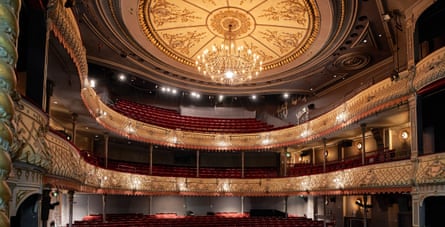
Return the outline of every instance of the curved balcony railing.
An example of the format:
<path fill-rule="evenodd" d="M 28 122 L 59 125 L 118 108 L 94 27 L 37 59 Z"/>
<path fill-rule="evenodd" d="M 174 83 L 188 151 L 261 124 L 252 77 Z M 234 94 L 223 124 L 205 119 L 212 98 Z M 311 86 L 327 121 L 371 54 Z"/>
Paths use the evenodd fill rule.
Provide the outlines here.
<path fill-rule="evenodd" d="M 107 160 L 107 167 L 105 167 L 105 160 L 101 157 L 97 156 L 89 151 L 81 150 L 80 154 L 86 162 L 99 167 L 117 171 L 138 174 L 158 176 L 183 177 L 218 178 L 268 178 L 283 177 L 278 174 L 281 172 L 279 168 L 263 167 L 238 168 L 230 167 L 200 167 L 165 165 L 151 165 L 148 163 L 143 163 L 113 160 Z M 287 166 L 286 175 L 288 177 L 304 176 L 314 174 L 320 174 L 328 172 L 339 171 L 362 166 L 407 159 L 411 158 L 409 151 L 403 152 L 397 152 L 393 149 L 391 150 L 386 148 L 379 150 L 367 152 L 364 165 L 360 156 L 349 157 L 342 161 L 333 161 L 327 162 L 325 166 L 322 163 L 314 164 L 303 163 L 291 164 Z"/>
<path fill-rule="evenodd" d="M 445 153 L 421 156 L 414 162 L 410 160 L 399 160 L 333 171 L 322 174 L 316 174 L 294 177 L 252 178 L 210 178 L 158 176 L 129 173 L 106 169 L 89 163 L 84 160 L 75 146 L 64 137 L 50 131 L 45 131 L 48 116 L 42 114 L 41 110 L 29 104 L 25 100 L 21 100 L 17 112 L 18 119 L 15 123 L 19 132 L 18 139 L 24 142 L 25 149 L 17 159 L 32 165 L 40 166 L 46 170 L 44 182 L 59 188 L 66 188 L 78 191 L 97 193 L 120 194 L 157 195 L 175 194 L 182 195 L 242 195 L 246 196 L 267 195 L 280 195 L 337 194 L 371 192 L 410 192 L 414 181 L 417 184 L 427 184 L 444 181 L 444 177 L 436 171 L 445 161 Z"/>

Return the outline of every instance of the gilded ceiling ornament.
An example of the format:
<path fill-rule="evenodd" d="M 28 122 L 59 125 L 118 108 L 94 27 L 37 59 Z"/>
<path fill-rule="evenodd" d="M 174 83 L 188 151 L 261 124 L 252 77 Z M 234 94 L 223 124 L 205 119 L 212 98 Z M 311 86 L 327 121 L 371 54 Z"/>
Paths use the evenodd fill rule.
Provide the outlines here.
<path fill-rule="evenodd" d="M 221 11 L 217 11 L 210 16 L 209 30 L 213 31 L 216 35 L 220 35 L 223 39 L 225 37 L 229 30 L 230 25 L 231 27 L 231 33 L 232 39 L 236 39 L 243 36 L 249 35 L 254 29 L 253 22 L 254 19 L 246 12 L 228 8 L 230 9 L 225 9 Z"/>
<path fill-rule="evenodd" d="M 278 31 L 266 30 L 266 32 L 261 32 L 261 33 L 266 40 L 272 45 L 278 47 L 280 53 L 285 53 L 292 49 L 294 47 L 299 45 L 300 41 L 303 37 L 303 34 L 299 32 L 294 34 L 283 32 Z"/>
<path fill-rule="evenodd" d="M 138 8 L 139 22 L 142 31 L 153 46 L 172 59 L 189 66 L 195 66 L 197 57 L 207 50 L 211 50 L 214 44 L 222 44 L 229 34 L 236 45 L 248 47 L 261 58 L 263 71 L 291 63 L 308 50 L 317 37 L 320 27 L 319 11 L 314 0 L 284 0 L 276 1 L 272 0 L 258 1 L 247 0 L 235 1 L 226 1 L 204 0 L 198 2 L 186 1 L 160 0 L 140 0 Z"/>
<path fill-rule="evenodd" d="M 163 36 L 164 40 L 168 41 L 167 45 L 171 48 L 180 52 L 185 55 L 189 55 L 190 53 L 190 48 L 191 48 L 197 44 L 205 35 L 205 33 L 199 33 L 195 31 L 194 32 L 190 32 L 173 34 L 163 34 Z"/>
<path fill-rule="evenodd" d="M 158 26 L 162 26 L 168 23 L 174 23 L 178 21 L 185 22 L 192 21 L 196 19 L 200 19 L 201 17 L 195 16 L 195 12 L 190 10 L 187 8 L 182 8 L 175 4 L 166 0 L 154 0 L 150 9 L 150 14 L 153 16 L 154 20 L 151 20 Z"/>
<path fill-rule="evenodd" d="M 308 20 L 307 15 L 308 11 L 308 7 L 304 1 L 300 0 L 301 1 L 295 0 L 285 0 L 279 2 L 275 5 L 268 8 L 264 10 L 264 14 L 260 15 L 260 17 L 267 17 L 268 19 L 278 21 L 283 20 L 294 21 L 300 25 L 307 26 Z"/>
<path fill-rule="evenodd" d="M 340 56 L 333 64 L 333 66 L 340 70 L 356 70 L 361 69 L 365 67 L 369 64 L 371 60 L 370 56 L 364 53 L 350 53 Z"/>

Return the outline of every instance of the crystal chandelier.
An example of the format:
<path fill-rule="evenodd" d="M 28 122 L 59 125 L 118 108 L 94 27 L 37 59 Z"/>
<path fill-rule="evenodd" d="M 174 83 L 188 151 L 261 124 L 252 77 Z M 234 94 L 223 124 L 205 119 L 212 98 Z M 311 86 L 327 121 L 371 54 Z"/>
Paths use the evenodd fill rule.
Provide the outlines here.
<path fill-rule="evenodd" d="M 220 46 L 212 45 L 211 50 L 205 49 L 202 54 L 197 57 L 196 66 L 198 71 L 205 76 L 218 83 L 230 85 L 235 85 L 244 83 L 257 77 L 262 70 L 262 62 L 259 55 L 253 53 L 250 48 L 246 48 L 241 45 L 237 46 L 234 41 L 236 38 L 232 32 L 232 24 L 228 24 L 228 31 L 224 36 L 224 41 Z"/>

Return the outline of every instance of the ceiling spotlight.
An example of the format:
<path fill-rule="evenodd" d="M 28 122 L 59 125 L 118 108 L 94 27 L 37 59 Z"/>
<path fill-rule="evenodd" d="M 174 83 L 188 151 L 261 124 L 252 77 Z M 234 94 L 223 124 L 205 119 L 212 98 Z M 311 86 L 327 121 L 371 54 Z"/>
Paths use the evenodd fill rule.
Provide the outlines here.
<path fill-rule="evenodd" d="M 120 73 L 118 77 L 120 81 L 125 81 L 126 80 L 126 76 L 122 73 L 121 74 Z"/>
<path fill-rule="evenodd" d="M 392 17 L 390 17 L 392 16 L 388 13 L 381 15 L 383 16 L 383 20 L 386 22 L 390 21 Z"/>
<path fill-rule="evenodd" d="M 289 96 L 289 94 L 288 93 L 284 93 L 283 96 L 286 100 Z"/>
<path fill-rule="evenodd" d="M 191 96 L 195 98 L 200 98 L 200 94 L 195 92 L 191 92 Z"/>

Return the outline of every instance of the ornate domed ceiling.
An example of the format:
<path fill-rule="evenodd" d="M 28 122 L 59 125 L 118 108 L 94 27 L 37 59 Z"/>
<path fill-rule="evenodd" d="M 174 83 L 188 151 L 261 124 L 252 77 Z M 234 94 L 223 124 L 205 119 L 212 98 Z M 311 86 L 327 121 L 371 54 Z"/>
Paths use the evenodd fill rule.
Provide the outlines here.
<path fill-rule="evenodd" d="M 205 50 L 210 50 L 212 45 L 223 43 L 227 33 L 230 32 L 236 43 L 249 48 L 260 56 L 263 62 L 263 67 L 265 71 L 287 64 L 295 60 L 311 46 L 318 33 L 320 22 L 318 7 L 311 0 L 253 1 L 246 0 L 226 1 L 203 0 L 199 2 L 167 0 L 159 1 L 141 0 L 138 7 L 139 23 L 147 38 L 158 48 L 167 55 L 176 60 L 191 66 L 195 65 L 196 58 Z"/>
<path fill-rule="evenodd" d="M 158 88 L 162 86 L 174 87 L 184 91 L 195 91 L 209 97 L 219 95 L 248 98 L 251 94 L 278 97 L 285 92 L 294 97 L 303 97 L 308 103 L 289 100 L 289 104 L 294 108 L 306 107 L 310 102 L 315 108 L 311 113 L 315 116 L 329 110 L 368 86 L 388 77 L 387 73 L 395 68 L 394 43 L 395 34 L 391 23 L 383 20 L 382 15 L 386 10 L 396 8 L 391 1 L 369 0 L 348 0 L 332 1 L 310 0 L 149 0 L 77 0 L 71 9 L 76 19 L 73 23 L 77 23 L 90 66 L 99 66 L 99 69 L 89 68 L 89 78 L 111 78 L 98 82 L 97 93 L 106 100 L 107 91 L 117 96 L 126 93 L 121 97 L 149 98 L 154 97 L 122 89 L 120 83 L 114 79 L 118 72 L 123 72 L 133 79 L 127 83 L 139 82 Z M 221 43 L 231 24 L 236 42 L 252 49 L 262 57 L 264 69 L 260 76 L 244 84 L 229 86 L 217 83 L 200 74 L 195 67 L 195 58 L 211 45 Z M 71 127 L 71 113 L 77 113 L 84 123 L 91 118 L 79 95 L 80 82 L 72 69 L 67 68 L 64 76 L 60 73 L 49 73 L 48 78 L 56 84 L 52 98 L 61 104 L 52 106 L 53 116 L 60 111 L 60 118 L 67 122 L 66 128 Z M 60 60 L 64 55 L 55 48 L 49 48 L 55 61 L 69 62 L 71 59 Z M 93 118 L 88 125 L 89 130 L 97 126 L 97 122 Z"/>
<path fill-rule="evenodd" d="M 87 52 L 89 62 L 129 73 L 161 85 L 175 87 L 179 89 L 192 90 L 206 94 L 242 95 L 259 94 L 279 94 L 284 92 L 310 95 L 326 92 L 350 81 L 349 79 L 379 62 L 391 58 L 390 34 L 381 16 L 382 6 L 378 1 L 371 0 L 357 1 L 353 0 L 333 1 L 305 0 L 226 0 L 222 1 L 208 0 L 193 1 L 183 0 L 112 0 L 106 1 L 93 0 L 89 1 L 78 1 L 73 9 L 76 15 Z M 264 69 L 259 76 L 248 82 L 233 86 L 218 83 L 200 74 L 195 66 L 196 57 L 214 44 L 219 45 L 224 39 L 224 34 L 231 24 L 235 42 L 251 49 L 261 56 Z M 385 65 L 392 68 L 392 62 L 388 61 Z M 364 79 L 359 83 L 369 83 Z"/>

